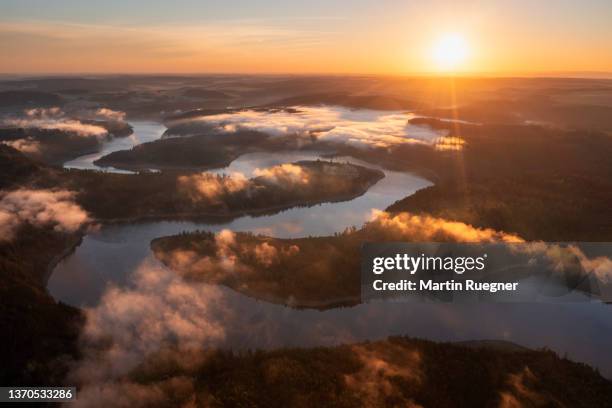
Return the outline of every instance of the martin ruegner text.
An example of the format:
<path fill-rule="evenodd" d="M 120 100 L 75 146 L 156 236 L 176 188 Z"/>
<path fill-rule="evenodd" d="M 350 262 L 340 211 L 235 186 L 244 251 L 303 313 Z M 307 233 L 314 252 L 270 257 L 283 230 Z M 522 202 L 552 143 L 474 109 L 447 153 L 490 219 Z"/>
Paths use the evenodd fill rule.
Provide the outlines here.
<path fill-rule="evenodd" d="M 517 291 L 518 282 L 481 282 L 468 279 L 462 282 L 457 282 L 453 280 L 444 281 L 440 282 L 431 280 L 421 280 L 417 281 L 403 280 L 392 282 L 385 282 L 382 280 L 375 280 L 373 283 L 374 290 L 379 291 L 484 291 L 492 293 L 503 291 Z"/>

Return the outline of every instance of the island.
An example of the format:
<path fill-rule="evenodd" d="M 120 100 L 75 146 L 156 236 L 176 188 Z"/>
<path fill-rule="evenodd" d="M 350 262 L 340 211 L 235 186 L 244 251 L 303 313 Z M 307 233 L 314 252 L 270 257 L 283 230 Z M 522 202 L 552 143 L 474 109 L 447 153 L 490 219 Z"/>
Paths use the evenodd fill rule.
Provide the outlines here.
<path fill-rule="evenodd" d="M 361 247 L 364 242 L 459 242 L 468 240 L 486 242 L 521 242 L 521 237 L 487 229 L 478 229 L 466 224 L 407 213 L 392 214 L 387 212 L 376 212 L 373 219 L 359 228 L 352 227 L 330 236 L 284 239 L 242 232 L 225 231 L 214 233 L 203 231 L 158 238 L 150 243 L 156 258 L 185 278 L 204 282 L 224 285 L 254 298 L 298 308 L 328 309 L 340 306 L 353 306 L 361 303 Z M 232 259 L 231 264 L 226 263 L 227 259 Z"/>

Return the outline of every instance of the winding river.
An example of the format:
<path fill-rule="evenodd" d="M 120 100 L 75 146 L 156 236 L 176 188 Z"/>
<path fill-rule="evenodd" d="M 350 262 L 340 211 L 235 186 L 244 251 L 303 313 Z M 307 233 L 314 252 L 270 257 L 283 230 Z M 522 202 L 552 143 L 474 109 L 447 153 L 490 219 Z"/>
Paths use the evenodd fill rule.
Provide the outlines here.
<path fill-rule="evenodd" d="M 286 346 L 332 345 L 347 342 L 378 339 L 393 335 L 405 335 L 441 341 L 455 341 L 489 339 L 507 340 L 532 348 L 548 347 L 575 360 L 585 362 L 600 369 L 605 376 L 612 377 L 612 353 L 608 352 L 612 339 L 612 318 L 610 307 L 597 302 L 519 304 L 515 303 L 479 304 L 463 304 L 375 302 L 324 311 L 294 309 L 253 299 L 222 287 L 224 298 L 235 316 L 252 329 L 229 331 L 226 341 L 229 348 L 272 348 Z M 384 170 L 386 176 L 362 196 L 347 202 L 330 203 L 304 208 L 295 208 L 269 216 L 254 217 L 246 216 L 225 224 L 211 224 L 161 221 L 132 224 L 108 225 L 86 236 L 73 253 L 57 265 L 48 283 L 48 290 L 58 300 L 80 307 L 91 307 L 97 304 L 108 285 L 130 285 L 130 276 L 138 266 L 147 263 L 163 268 L 152 256 L 149 246 L 151 239 L 184 231 L 231 229 L 237 231 L 252 231 L 280 237 L 296 237 L 334 234 L 352 226 L 359 226 L 370 217 L 372 208 L 383 209 L 395 201 L 431 184 L 426 180 L 414 175 Z M 221 172 L 239 171 L 249 176 L 254 169 L 292 161 L 316 158 L 316 154 L 289 153 L 283 154 L 256 153 L 242 156 Z M 163 133 L 163 126 L 149 122 L 133 122 L 134 136 L 129 140 L 120 140 L 106 146 L 103 154 L 116 150 L 128 148 L 135 143 L 153 140 Z M 93 163 L 101 154 L 83 156 L 66 164 L 71 167 L 94 169 Z M 353 163 L 364 164 L 350 158 Z"/>
<path fill-rule="evenodd" d="M 65 163 L 63 167 L 76 169 L 97 170 L 101 170 L 111 172 L 132 174 L 134 172 L 117 169 L 111 167 L 105 168 L 101 168 L 92 163 L 96 160 L 112 152 L 122 150 L 130 149 L 136 145 L 156 140 L 160 138 L 165 130 L 165 127 L 155 122 L 139 121 L 131 123 L 133 127 L 134 131 L 130 136 L 126 137 L 114 138 L 110 141 L 105 143 L 99 152 L 85 155 Z"/>

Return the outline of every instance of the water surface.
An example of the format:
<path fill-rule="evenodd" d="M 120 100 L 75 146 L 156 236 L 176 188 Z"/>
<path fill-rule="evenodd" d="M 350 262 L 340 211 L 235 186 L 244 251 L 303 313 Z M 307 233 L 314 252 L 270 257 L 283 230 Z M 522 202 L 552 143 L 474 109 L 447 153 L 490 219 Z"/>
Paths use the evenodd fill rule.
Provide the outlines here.
<path fill-rule="evenodd" d="M 575 360 L 582 361 L 599 368 L 606 376 L 612 376 L 612 354 L 608 351 L 612 340 L 612 319 L 609 307 L 597 302 L 579 302 L 571 304 L 482 304 L 461 304 L 375 302 L 325 311 L 298 310 L 253 299 L 222 287 L 226 303 L 237 319 L 227 329 L 226 347 L 242 348 L 329 345 L 371 339 L 378 339 L 393 335 L 405 335 L 442 341 L 497 339 L 512 341 L 528 347 L 548 347 Z M 86 236 L 75 252 L 57 265 L 49 281 L 48 289 L 56 299 L 79 307 L 96 306 L 108 285 L 130 286 L 130 275 L 141 265 L 148 263 L 164 268 L 152 255 L 149 246 L 152 239 L 185 231 L 231 229 L 237 231 L 251 231 L 286 238 L 334 234 L 350 226 L 359 226 L 368 219 L 373 208 L 381 209 L 431 183 L 417 176 L 385 170 L 385 177 L 362 196 L 347 202 L 324 204 L 306 208 L 295 208 L 274 215 L 258 217 L 245 216 L 224 224 L 211 224 L 188 222 L 153 222 L 105 226 L 96 232 Z M 242 156 L 221 172 L 240 171 L 249 177 L 255 168 L 299 160 L 317 158 L 317 153 L 292 153 L 270 154 L 259 153 Z M 134 125 L 137 136 L 147 129 L 151 139 L 164 132 L 161 125 Z M 84 165 L 94 160 L 83 157 L 72 162 Z"/>
<path fill-rule="evenodd" d="M 131 171 L 117 169 L 112 167 L 98 167 L 93 162 L 110 153 L 117 151 L 130 149 L 136 145 L 153 141 L 159 139 L 165 130 L 165 127 L 159 123 L 147 121 L 129 121 L 133 128 L 133 132 L 130 136 L 124 137 L 114 138 L 110 141 L 104 143 L 100 151 L 92 154 L 81 156 L 64 164 L 64 167 L 77 169 L 100 170 L 111 172 L 132 174 Z"/>
<path fill-rule="evenodd" d="M 216 231 L 227 228 L 236 231 L 249 231 L 282 238 L 294 238 L 308 236 L 322 236 L 344 231 L 348 227 L 361 225 L 370 218 L 373 209 L 383 209 L 390 204 L 431 184 L 428 180 L 410 174 L 390 171 L 385 171 L 385 177 L 361 196 L 350 201 L 335 203 L 326 203 L 309 207 L 292 208 L 273 215 L 253 217 L 245 216 L 223 224 L 212 224 L 184 221 L 157 221 L 129 224 L 116 224 L 103 226 L 99 231 L 87 235 L 74 253 L 58 264 L 49 280 L 48 289 L 55 298 L 76 306 L 91 306 L 97 303 L 107 284 L 124 284 L 133 270 L 150 255 L 150 241 L 158 237 L 176 234 L 183 231 L 207 230 Z M 252 153 L 240 157 L 227 168 L 216 171 L 221 173 L 242 172 L 249 177 L 256 168 L 263 168 L 287 162 L 319 158 L 318 153 Z M 365 164 L 353 159 L 343 158 L 338 160 Z"/>

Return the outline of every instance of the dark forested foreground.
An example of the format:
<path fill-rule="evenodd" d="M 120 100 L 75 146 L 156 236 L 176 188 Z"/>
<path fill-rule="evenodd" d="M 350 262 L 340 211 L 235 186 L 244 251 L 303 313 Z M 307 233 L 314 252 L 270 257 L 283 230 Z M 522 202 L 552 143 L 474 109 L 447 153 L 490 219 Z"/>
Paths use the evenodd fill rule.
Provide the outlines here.
<path fill-rule="evenodd" d="M 546 350 L 533 351 L 503 342 L 479 342 L 460 344 L 442 343 L 406 338 L 389 338 L 388 340 L 335 347 L 304 349 L 285 349 L 237 354 L 223 351 L 194 352 L 160 351 L 122 380 L 106 389 L 109 403 L 121 402 L 139 406 L 181 406 L 185 404 L 216 407 L 376 407 L 380 406 L 405 407 L 506 407 L 536 406 L 565 407 L 608 407 L 612 396 L 612 384 L 586 365 L 572 362 Z M 87 396 L 91 400 L 98 394 L 92 393 Z"/>
<path fill-rule="evenodd" d="M 0 272 L 2 276 L 0 283 L 0 332 L 0 346 L 3 351 L 3 360 L 0 372 L 0 382 L 5 386 L 39 385 L 58 386 L 63 384 L 68 368 L 67 363 L 78 356 L 77 341 L 83 317 L 78 309 L 56 302 L 48 293 L 46 289 L 47 278 L 56 262 L 74 246 L 80 242 L 80 235 L 54 232 L 52 228 L 38 228 L 24 225 L 12 241 L 0 241 Z"/>

